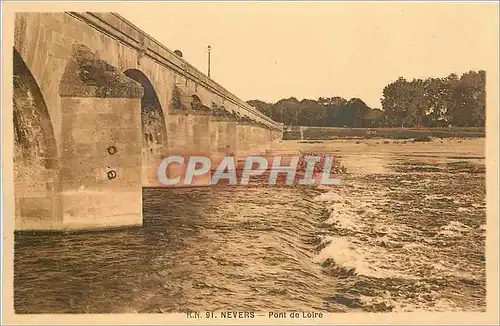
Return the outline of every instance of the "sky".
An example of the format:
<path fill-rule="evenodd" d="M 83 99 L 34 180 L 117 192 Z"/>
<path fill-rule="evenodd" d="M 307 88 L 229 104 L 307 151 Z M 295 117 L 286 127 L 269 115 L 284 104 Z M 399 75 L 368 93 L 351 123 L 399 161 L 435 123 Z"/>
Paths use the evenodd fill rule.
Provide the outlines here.
<path fill-rule="evenodd" d="M 139 11 L 137 5 L 121 6 L 115 10 L 171 50 L 181 49 L 186 60 L 203 72 L 207 72 L 207 45 L 211 46 L 211 78 L 245 101 L 255 99 L 271 102 L 290 97 L 314 99 L 321 97 L 341 96 L 345 98 L 359 97 L 372 107 L 380 107 L 383 87 L 401 76 L 407 78 L 445 77 L 453 72 L 459 75 L 470 70 L 488 69 L 497 60 L 498 24 L 498 4 L 408 3 L 327 3 L 323 2 L 309 3 L 231 3 L 141 3 Z"/>

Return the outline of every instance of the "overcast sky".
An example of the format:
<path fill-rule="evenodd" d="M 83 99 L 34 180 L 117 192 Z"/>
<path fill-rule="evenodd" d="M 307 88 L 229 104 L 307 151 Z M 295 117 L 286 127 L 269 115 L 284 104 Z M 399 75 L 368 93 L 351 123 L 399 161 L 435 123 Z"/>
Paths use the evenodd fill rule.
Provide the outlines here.
<path fill-rule="evenodd" d="M 348 98 L 359 97 L 372 107 L 379 107 L 384 86 L 401 76 L 409 79 L 430 76 L 446 76 L 452 72 L 459 74 L 469 70 L 486 69 L 488 63 L 496 60 L 496 53 L 491 49 L 498 31 L 497 5 L 482 4 L 350 3 L 166 3 L 148 4 L 144 3 L 139 11 L 137 6 L 120 6 L 116 11 L 172 50 L 181 49 L 186 60 L 205 73 L 207 69 L 207 44 L 212 46 L 211 77 L 243 100 L 258 99 L 270 102 L 293 96 L 299 99 L 338 96 Z"/>

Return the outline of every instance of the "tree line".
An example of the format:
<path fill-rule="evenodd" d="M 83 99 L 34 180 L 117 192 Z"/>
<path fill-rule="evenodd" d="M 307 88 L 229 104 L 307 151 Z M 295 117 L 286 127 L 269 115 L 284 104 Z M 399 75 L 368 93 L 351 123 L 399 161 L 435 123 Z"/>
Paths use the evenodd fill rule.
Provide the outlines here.
<path fill-rule="evenodd" d="M 276 121 L 292 126 L 370 127 L 440 127 L 447 126 L 470 127 L 485 127 L 485 70 L 466 72 L 460 78 L 455 73 L 443 78 L 414 79 L 409 81 L 401 77 L 383 88 L 381 102 L 383 108 L 371 108 L 360 98 L 345 99 L 339 96 L 329 97 L 321 97 L 317 100 L 307 99 L 299 100 L 294 97 L 279 100 L 275 103 L 268 103 L 258 100 L 252 100 L 247 102 Z"/>

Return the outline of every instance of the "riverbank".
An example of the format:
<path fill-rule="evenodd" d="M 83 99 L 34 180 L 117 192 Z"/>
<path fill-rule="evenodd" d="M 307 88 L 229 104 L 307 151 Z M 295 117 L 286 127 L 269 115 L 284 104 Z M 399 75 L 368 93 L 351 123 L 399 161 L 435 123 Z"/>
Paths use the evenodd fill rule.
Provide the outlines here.
<path fill-rule="evenodd" d="M 289 140 L 318 140 L 341 139 L 403 139 L 408 140 L 428 138 L 485 138 L 485 128 L 477 127 L 470 127 L 416 128 L 351 128 L 329 127 L 305 127 L 299 127 L 303 130 L 285 131 L 282 139 Z"/>

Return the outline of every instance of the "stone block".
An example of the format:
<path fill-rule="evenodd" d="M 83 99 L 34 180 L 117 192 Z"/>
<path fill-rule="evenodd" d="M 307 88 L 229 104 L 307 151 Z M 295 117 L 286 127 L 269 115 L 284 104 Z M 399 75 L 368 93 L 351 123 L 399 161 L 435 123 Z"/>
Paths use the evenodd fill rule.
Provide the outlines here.
<path fill-rule="evenodd" d="M 67 192 L 62 194 L 63 212 L 63 220 L 61 228 L 66 229 L 91 229 L 112 228 L 130 226 L 138 226 L 142 225 L 142 191 L 117 191 L 113 192 L 103 191 L 96 191 L 80 190 L 82 191 Z"/>
<path fill-rule="evenodd" d="M 52 218 L 52 209 L 53 211 L 52 203 L 52 199 L 49 197 L 30 197 L 26 198 L 18 198 L 19 202 L 19 207 L 20 215 L 22 219 L 36 220 L 44 220 L 42 219 L 51 220 Z"/>

